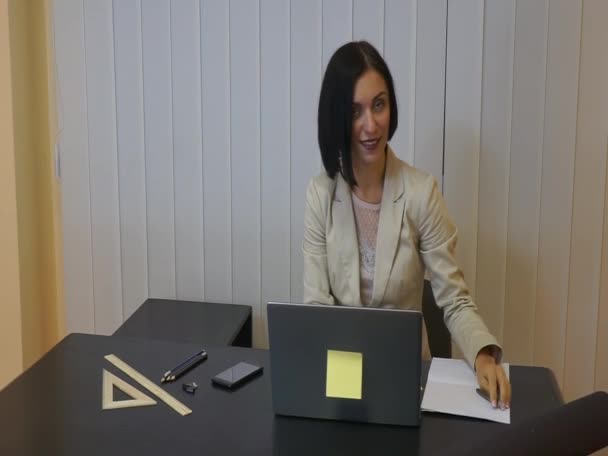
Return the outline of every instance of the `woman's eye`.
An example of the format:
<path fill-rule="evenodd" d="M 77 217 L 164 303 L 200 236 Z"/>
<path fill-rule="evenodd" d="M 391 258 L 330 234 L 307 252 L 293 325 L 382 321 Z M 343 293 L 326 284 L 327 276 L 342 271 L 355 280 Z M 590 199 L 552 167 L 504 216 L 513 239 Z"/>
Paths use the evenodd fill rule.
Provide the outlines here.
<path fill-rule="evenodd" d="M 380 100 L 376 100 L 374 104 L 374 107 L 376 111 L 380 111 L 385 105 L 385 103 L 383 99 L 378 99 Z"/>
<path fill-rule="evenodd" d="M 360 113 L 360 109 L 357 107 L 353 107 L 352 111 L 352 115 L 354 119 L 355 118 L 359 117 Z"/>

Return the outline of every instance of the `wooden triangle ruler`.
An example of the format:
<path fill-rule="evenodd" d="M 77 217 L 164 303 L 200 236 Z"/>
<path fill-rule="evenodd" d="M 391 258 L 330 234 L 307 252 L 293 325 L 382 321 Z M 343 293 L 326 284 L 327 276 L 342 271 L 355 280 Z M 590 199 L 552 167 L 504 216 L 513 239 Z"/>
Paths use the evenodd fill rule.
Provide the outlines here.
<path fill-rule="evenodd" d="M 102 405 L 102 409 L 106 410 L 113 409 L 134 407 L 154 405 L 157 403 L 156 401 L 118 377 L 104 369 L 103 370 Z M 114 387 L 116 387 L 134 399 L 114 401 Z"/>
<path fill-rule="evenodd" d="M 191 414 L 192 410 L 172 396 L 164 390 L 130 366 L 115 355 L 111 354 L 104 356 L 104 358 L 122 371 L 159 398 L 181 415 L 184 416 Z"/>

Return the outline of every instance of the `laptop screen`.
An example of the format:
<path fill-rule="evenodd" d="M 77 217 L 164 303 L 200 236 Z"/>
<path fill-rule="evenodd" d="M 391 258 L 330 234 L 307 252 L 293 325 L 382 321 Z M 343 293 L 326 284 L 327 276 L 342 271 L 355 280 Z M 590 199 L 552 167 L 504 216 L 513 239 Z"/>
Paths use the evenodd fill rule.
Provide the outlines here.
<path fill-rule="evenodd" d="M 421 312 L 392 309 L 280 303 L 269 303 L 267 308 L 270 346 L 273 405 L 276 414 L 317 418 L 405 425 L 419 425 L 420 413 L 421 338 L 422 318 Z"/>

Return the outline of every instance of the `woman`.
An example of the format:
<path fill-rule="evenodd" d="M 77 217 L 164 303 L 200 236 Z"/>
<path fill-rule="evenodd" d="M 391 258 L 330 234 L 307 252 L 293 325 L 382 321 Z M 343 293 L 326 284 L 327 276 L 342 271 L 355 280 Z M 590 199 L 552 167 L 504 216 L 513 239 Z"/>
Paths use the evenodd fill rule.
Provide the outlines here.
<path fill-rule="evenodd" d="M 328 63 L 321 89 L 318 116 L 318 140 L 325 172 L 311 180 L 307 192 L 303 249 L 304 257 L 304 302 L 343 305 L 420 309 L 425 271 L 429 277 L 438 306 L 442 309 L 447 327 L 476 373 L 480 386 L 488 392 L 494 407 L 509 408 L 511 392 L 510 384 L 500 363 L 502 350 L 478 314 L 454 255 L 457 233 L 433 177 L 399 160 L 388 144 L 398 125 L 398 113 L 393 81 L 387 65 L 373 46 L 366 42 L 351 42 L 339 48 Z M 423 345 L 429 353 L 425 330 Z"/>

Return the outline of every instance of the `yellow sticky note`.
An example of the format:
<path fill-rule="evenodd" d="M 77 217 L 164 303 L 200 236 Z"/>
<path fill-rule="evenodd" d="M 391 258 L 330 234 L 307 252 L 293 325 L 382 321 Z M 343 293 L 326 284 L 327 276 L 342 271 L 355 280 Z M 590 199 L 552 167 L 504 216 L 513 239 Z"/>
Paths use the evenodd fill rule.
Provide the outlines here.
<path fill-rule="evenodd" d="M 362 399 L 362 353 L 341 351 L 327 350 L 327 363 L 326 396 L 328 397 L 354 399 Z"/>

